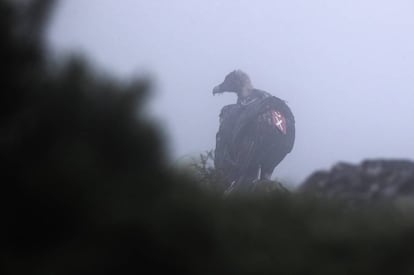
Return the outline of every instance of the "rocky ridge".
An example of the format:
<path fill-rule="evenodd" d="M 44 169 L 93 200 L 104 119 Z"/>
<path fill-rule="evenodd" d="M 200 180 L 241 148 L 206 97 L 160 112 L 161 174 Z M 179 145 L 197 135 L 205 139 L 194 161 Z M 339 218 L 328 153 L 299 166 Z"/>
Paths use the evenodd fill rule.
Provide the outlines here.
<path fill-rule="evenodd" d="M 404 199 L 414 199 L 414 162 L 409 160 L 396 160 L 375 159 L 362 161 L 360 164 L 352 164 L 341 162 L 335 165 L 328 171 L 317 171 L 307 178 L 304 183 L 300 186 L 298 191 L 317 194 L 324 197 L 336 199 L 342 199 L 351 202 L 393 201 Z"/>

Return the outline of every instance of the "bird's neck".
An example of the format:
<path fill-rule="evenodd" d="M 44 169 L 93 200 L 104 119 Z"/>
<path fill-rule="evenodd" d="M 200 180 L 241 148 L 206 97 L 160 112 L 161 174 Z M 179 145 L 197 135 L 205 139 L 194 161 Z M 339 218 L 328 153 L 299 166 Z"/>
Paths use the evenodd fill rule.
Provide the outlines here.
<path fill-rule="evenodd" d="M 254 95 L 254 89 L 252 88 L 250 88 L 243 91 L 244 92 L 239 92 L 238 95 L 237 103 L 243 105 L 247 105 L 251 103 L 257 99 Z"/>
<path fill-rule="evenodd" d="M 238 96 L 239 99 L 243 99 L 251 95 L 253 91 L 253 88 L 251 87 L 244 87 L 239 91 Z"/>

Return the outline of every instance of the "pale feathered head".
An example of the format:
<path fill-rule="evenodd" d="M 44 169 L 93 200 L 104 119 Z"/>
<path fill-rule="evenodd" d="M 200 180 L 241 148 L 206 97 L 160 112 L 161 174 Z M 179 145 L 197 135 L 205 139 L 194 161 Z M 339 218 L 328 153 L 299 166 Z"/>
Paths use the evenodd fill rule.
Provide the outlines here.
<path fill-rule="evenodd" d="M 213 95 L 215 94 L 219 94 L 225 92 L 233 92 L 239 94 L 244 90 L 246 89 L 250 89 L 252 88 L 252 84 L 250 79 L 248 75 L 244 72 L 240 70 L 234 70 L 226 76 L 223 82 L 215 87 L 214 87 L 213 91 Z"/>

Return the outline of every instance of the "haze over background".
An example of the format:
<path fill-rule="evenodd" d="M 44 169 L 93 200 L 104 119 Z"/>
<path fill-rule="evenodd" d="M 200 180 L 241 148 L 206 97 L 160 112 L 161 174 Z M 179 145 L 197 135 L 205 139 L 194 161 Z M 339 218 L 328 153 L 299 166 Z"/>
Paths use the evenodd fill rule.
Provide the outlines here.
<path fill-rule="evenodd" d="M 234 94 L 212 97 L 212 88 L 223 80 L 226 74 L 235 69 L 242 69 L 249 74 L 255 87 L 269 92 L 287 101 L 296 117 L 297 137 L 294 149 L 275 170 L 273 177 L 297 184 L 317 169 L 327 169 L 339 161 L 357 162 L 367 158 L 414 158 L 414 132 L 412 120 L 414 116 L 414 2 L 410 0 L 342 0 L 332 1 L 312 0 L 267 1 L 229 0 L 225 1 L 165 0 L 142 1 L 130 0 L 61 0 L 51 22 L 49 39 L 52 46 L 58 53 L 81 52 L 105 70 L 122 77 L 150 75 L 155 83 L 151 111 L 161 124 L 170 141 L 171 156 L 176 160 L 214 148 L 219 112 L 222 107 L 237 100 Z"/>

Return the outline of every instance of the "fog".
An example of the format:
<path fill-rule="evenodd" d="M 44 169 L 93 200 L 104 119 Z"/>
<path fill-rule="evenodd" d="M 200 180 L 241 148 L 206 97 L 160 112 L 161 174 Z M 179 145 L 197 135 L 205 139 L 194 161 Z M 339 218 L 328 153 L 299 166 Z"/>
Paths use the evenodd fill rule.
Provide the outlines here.
<path fill-rule="evenodd" d="M 226 74 L 235 69 L 241 69 L 249 74 L 255 87 L 269 92 L 287 101 L 296 117 L 296 141 L 294 149 L 274 171 L 273 177 L 296 185 L 317 169 L 328 169 L 338 161 L 357 162 L 367 158 L 414 158 L 413 106 L 414 96 L 414 2 L 410 0 L 327 0 L 251 1 L 243 0 L 209 1 L 181 0 L 172 1 L 162 0 L 145 1 L 127 0 L 63 0 L 59 4 L 51 21 L 49 36 L 50 46 L 59 54 L 82 52 L 102 69 L 121 77 L 149 76 L 154 83 L 150 110 L 167 135 L 173 162 L 214 148 L 220 109 L 225 105 L 236 102 L 235 93 L 212 97 L 212 88 L 223 80 Z"/>

